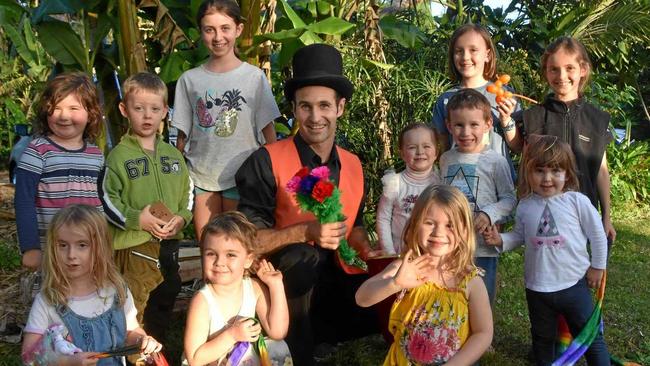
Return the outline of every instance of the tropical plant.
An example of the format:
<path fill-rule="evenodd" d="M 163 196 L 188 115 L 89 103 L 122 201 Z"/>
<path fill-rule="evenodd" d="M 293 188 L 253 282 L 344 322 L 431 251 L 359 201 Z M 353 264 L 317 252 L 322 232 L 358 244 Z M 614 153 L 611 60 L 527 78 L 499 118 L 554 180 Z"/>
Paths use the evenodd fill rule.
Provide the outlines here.
<path fill-rule="evenodd" d="M 609 145 L 607 152 L 608 162 L 610 169 L 610 175 L 611 195 L 615 204 L 619 204 L 627 202 L 647 203 L 650 198 L 650 144 L 646 141 L 617 144 L 613 143 Z"/>

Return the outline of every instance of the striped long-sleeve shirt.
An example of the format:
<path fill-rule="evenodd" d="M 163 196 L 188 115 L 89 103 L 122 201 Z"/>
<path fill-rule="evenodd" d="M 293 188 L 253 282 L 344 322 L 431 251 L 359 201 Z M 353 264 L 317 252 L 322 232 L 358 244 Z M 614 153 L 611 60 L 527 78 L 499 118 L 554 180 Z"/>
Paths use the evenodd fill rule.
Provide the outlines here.
<path fill-rule="evenodd" d="M 104 158 L 100 148 L 87 142 L 80 150 L 69 150 L 58 145 L 46 137 L 40 137 L 33 140 L 26 149 L 21 157 L 16 173 L 17 182 L 16 186 L 15 203 L 18 236 L 21 252 L 33 249 L 42 249 L 46 239 L 45 235 L 49 224 L 54 216 L 60 209 L 72 204 L 87 204 L 102 210 L 102 206 L 97 189 L 99 175 L 104 163 Z"/>

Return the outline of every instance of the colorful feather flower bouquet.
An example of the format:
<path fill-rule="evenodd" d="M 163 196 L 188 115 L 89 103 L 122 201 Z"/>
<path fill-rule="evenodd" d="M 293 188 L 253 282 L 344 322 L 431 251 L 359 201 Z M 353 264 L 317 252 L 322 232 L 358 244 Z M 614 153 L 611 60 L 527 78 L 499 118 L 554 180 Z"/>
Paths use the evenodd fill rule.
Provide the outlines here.
<path fill-rule="evenodd" d="M 321 166 L 310 170 L 306 167 L 301 168 L 294 177 L 289 180 L 286 185 L 286 191 L 294 194 L 297 202 L 302 211 L 307 211 L 312 213 L 320 223 L 331 223 L 344 221 L 345 217 L 342 212 L 342 206 L 340 200 L 341 192 L 329 178 L 330 172 L 326 166 Z M 340 257 L 346 264 L 358 267 L 367 271 L 367 264 L 357 256 L 357 251 L 350 246 L 345 238 L 342 238 L 337 250 Z"/>

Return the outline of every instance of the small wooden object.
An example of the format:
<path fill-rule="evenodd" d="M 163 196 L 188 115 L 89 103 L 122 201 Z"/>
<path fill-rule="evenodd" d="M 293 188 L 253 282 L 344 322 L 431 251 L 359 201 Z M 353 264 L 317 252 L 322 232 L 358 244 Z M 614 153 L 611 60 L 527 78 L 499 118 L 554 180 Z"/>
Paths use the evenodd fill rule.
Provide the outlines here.
<path fill-rule="evenodd" d="M 157 201 L 150 205 L 149 210 L 152 215 L 157 218 L 166 222 L 169 222 L 174 216 L 173 214 L 167 207 L 163 202 Z"/>

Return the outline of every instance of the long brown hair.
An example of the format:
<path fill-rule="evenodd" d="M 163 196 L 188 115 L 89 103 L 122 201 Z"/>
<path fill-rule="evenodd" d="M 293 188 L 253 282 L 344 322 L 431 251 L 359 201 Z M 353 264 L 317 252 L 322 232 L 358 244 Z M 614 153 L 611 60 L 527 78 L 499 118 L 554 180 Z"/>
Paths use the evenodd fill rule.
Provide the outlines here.
<path fill-rule="evenodd" d="M 546 167 L 557 168 L 565 170 L 565 183 L 563 189 L 564 193 L 569 190 L 575 191 L 579 191 L 579 181 L 577 176 L 575 158 L 573 153 L 569 144 L 559 140 L 557 136 L 541 135 L 530 135 L 527 139 L 527 143 L 524 149 L 522 160 L 520 166 L 518 189 L 518 194 L 519 198 L 524 198 L 532 194 L 533 190 L 531 183 L 531 176 L 535 168 L 540 167 Z"/>
<path fill-rule="evenodd" d="M 582 94 L 590 78 L 592 66 L 589 56 L 583 44 L 575 38 L 565 36 L 557 39 L 546 48 L 544 53 L 541 58 L 541 68 L 542 76 L 546 81 L 546 70 L 549 57 L 555 53 L 562 49 L 571 54 L 575 55 L 580 66 L 586 70 L 585 76 L 581 77 L 579 84 L 579 92 Z"/>
<path fill-rule="evenodd" d="M 466 33 L 473 31 L 480 35 L 483 40 L 484 40 L 490 56 L 488 62 L 484 65 L 483 76 L 486 80 L 493 80 L 496 76 L 496 49 L 489 33 L 485 28 L 480 25 L 468 23 L 456 29 L 452 35 L 449 43 L 448 54 L 448 60 L 449 74 L 452 80 L 459 82 L 463 79 L 460 73 L 456 68 L 454 61 L 455 46 L 458 39 Z"/>
<path fill-rule="evenodd" d="M 126 298 L 126 286 L 114 263 L 112 241 L 105 218 L 95 207 L 79 204 L 74 204 L 61 209 L 54 217 L 48 228 L 43 264 L 43 272 L 44 278 L 42 290 L 47 301 L 54 306 L 67 304 L 67 298 L 70 292 L 70 283 L 61 265 L 57 250 L 59 231 L 65 226 L 74 226 L 83 230 L 90 239 L 91 261 L 91 273 L 92 279 L 98 290 L 103 288 L 114 287 L 119 300 L 119 304 L 123 305 Z"/>
<path fill-rule="evenodd" d="M 429 209 L 435 206 L 443 210 L 451 222 L 456 240 L 456 246 L 446 258 L 443 264 L 443 269 L 452 273 L 457 279 L 461 279 L 475 267 L 473 259 L 476 246 L 476 242 L 471 212 L 467 199 L 462 192 L 455 187 L 447 185 L 430 185 L 420 194 L 414 206 L 411 216 L 408 220 L 403 235 L 404 246 L 402 255 L 410 249 L 419 256 L 421 252 L 420 243 L 424 240 L 420 236 L 419 228 L 423 223 Z"/>
<path fill-rule="evenodd" d="M 64 99 L 71 94 L 76 95 L 88 114 L 88 121 L 83 134 L 83 138 L 92 142 L 99 136 L 102 131 L 102 111 L 100 107 L 96 88 L 88 76 L 81 72 L 70 72 L 57 75 L 55 78 L 48 82 L 39 99 L 36 109 L 37 113 L 34 123 L 34 131 L 37 136 L 45 136 L 51 133 L 48 123 L 47 118 L 53 114 L 56 106 Z"/>

